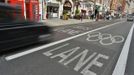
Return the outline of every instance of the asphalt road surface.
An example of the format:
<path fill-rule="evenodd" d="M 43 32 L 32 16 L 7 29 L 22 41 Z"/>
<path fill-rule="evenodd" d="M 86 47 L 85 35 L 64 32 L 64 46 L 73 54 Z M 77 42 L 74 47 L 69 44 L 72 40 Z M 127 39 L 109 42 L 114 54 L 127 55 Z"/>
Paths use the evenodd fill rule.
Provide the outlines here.
<path fill-rule="evenodd" d="M 130 49 L 128 54 L 128 58 L 126 68 L 125 75 L 134 75 L 134 32 L 133 30 L 133 34 L 131 42 Z"/>
<path fill-rule="evenodd" d="M 54 38 L 52 42 L 48 44 L 34 46 L 29 48 L 24 48 L 23 53 L 21 49 L 20 53 L 19 51 L 16 52 L 3 55 L 0 58 L 0 75 L 112 75 L 114 69 L 120 54 L 124 45 L 124 43 L 127 37 L 133 23 L 131 22 L 127 22 L 124 20 L 112 20 L 114 21 L 100 22 L 92 23 L 88 23 L 73 25 L 55 27 L 53 31 L 54 31 Z"/>

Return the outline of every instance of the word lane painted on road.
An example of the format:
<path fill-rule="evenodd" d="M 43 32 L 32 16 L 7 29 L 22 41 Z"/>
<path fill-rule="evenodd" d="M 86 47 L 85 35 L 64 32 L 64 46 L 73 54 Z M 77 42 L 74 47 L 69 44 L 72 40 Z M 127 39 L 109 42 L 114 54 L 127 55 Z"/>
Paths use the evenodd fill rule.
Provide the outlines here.
<path fill-rule="evenodd" d="M 62 28 L 64 29 L 57 29 L 53 30 L 55 31 L 68 34 L 71 35 L 75 35 L 81 33 L 83 31 L 77 30 L 70 29 L 66 29 Z"/>
<path fill-rule="evenodd" d="M 91 69 L 93 66 L 99 67 L 96 69 L 100 69 L 100 71 L 102 66 L 103 68 L 104 64 L 102 61 L 98 61 L 101 59 L 105 60 L 103 61 L 108 61 L 109 57 L 108 55 L 103 54 L 95 52 L 92 50 L 91 51 L 87 49 L 82 49 L 82 48 L 78 46 L 71 48 L 70 47 L 71 44 L 70 43 L 66 43 L 66 44 L 61 45 L 55 48 L 50 50 L 43 53 L 44 55 L 49 57 L 53 59 L 60 58 L 60 60 L 58 60 L 59 63 L 65 65 L 63 66 L 67 66 L 75 61 L 79 61 L 76 63 L 75 64 L 73 68 L 75 71 L 79 71 L 81 74 L 86 75 L 98 75 L 96 72 Z M 69 47 L 70 49 L 63 51 L 65 48 L 65 47 Z"/>

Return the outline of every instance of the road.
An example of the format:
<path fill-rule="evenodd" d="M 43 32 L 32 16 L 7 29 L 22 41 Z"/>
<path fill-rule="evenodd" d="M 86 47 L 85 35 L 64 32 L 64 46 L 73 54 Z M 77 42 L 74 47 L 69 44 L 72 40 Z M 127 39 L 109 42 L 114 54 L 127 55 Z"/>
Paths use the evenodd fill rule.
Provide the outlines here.
<path fill-rule="evenodd" d="M 24 48 L 24 50 L 19 51 L 6 54 L 0 57 L 0 75 L 112 75 L 113 72 L 123 47 L 126 39 L 133 23 L 131 22 L 127 22 L 124 20 L 114 20 L 112 21 L 87 23 L 72 25 L 55 27 L 53 31 L 54 31 L 54 37 L 52 42 L 48 44 L 33 46 L 28 47 L 30 48 Z"/>
<path fill-rule="evenodd" d="M 133 43 L 134 39 L 134 35 L 133 34 L 130 46 L 130 49 L 128 55 L 127 63 L 126 68 L 125 75 L 134 75 L 134 63 L 133 65 L 134 61 L 134 58 L 133 60 L 134 54 L 134 41 Z M 134 34 L 134 31 L 133 32 Z"/>

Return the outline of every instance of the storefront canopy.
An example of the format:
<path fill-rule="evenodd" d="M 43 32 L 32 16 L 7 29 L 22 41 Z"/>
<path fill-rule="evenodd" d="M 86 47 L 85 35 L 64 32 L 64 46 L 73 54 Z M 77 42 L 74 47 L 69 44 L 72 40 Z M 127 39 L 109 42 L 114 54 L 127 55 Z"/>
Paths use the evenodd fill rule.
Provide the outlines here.
<path fill-rule="evenodd" d="M 59 4 L 57 3 L 53 3 L 49 2 L 48 1 L 47 6 L 59 7 Z"/>
<path fill-rule="evenodd" d="M 71 9 L 72 5 L 71 2 L 67 1 L 64 3 L 64 7 L 70 7 Z"/>

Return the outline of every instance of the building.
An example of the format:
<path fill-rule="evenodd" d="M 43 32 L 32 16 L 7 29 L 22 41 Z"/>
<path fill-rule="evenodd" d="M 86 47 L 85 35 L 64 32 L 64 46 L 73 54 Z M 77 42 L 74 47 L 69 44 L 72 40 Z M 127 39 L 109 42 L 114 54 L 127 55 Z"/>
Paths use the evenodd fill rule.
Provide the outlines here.
<path fill-rule="evenodd" d="M 75 7 L 74 3 L 75 4 L 72 0 L 62 0 L 62 2 L 60 2 L 59 15 L 60 19 L 62 17 L 64 13 L 68 13 L 66 14 L 70 17 L 75 14 L 74 13 L 75 8 L 74 5 Z"/>
<path fill-rule="evenodd" d="M 104 11 L 107 12 L 105 11 L 110 11 L 110 4 L 111 0 L 103 0 Z"/>
<path fill-rule="evenodd" d="M 125 11 L 129 14 L 130 14 L 134 13 L 134 1 L 130 0 L 127 0 L 126 10 L 128 11 Z"/>
<path fill-rule="evenodd" d="M 127 0 L 118 0 L 117 9 L 117 10 L 119 13 L 124 14 L 125 13 L 126 1 Z"/>
<path fill-rule="evenodd" d="M 117 0 L 111 0 L 110 6 L 110 10 L 114 10 L 113 11 L 117 10 Z"/>
<path fill-rule="evenodd" d="M 82 13 L 84 17 L 84 18 L 88 18 L 94 11 L 93 9 L 94 5 L 94 3 L 90 1 L 85 1 L 81 0 L 80 3 L 79 7 L 80 13 Z M 75 10 L 76 10 L 76 9 L 75 8 Z"/>
<path fill-rule="evenodd" d="M 59 16 L 59 8 L 60 4 L 59 6 L 59 1 L 55 0 L 46 0 L 46 6 L 47 4 L 46 9 L 47 7 L 46 12 L 46 17 L 47 19 L 54 18 L 58 18 Z"/>
<path fill-rule="evenodd" d="M 19 6 L 21 9 L 22 17 L 24 17 L 26 19 L 33 21 L 40 21 L 44 19 L 44 15 L 45 11 L 42 11 L 45 9 L 43 9 L 45 6 L 44 0 L 2 0 L 2 2 L 8 3 L 12 5 Z"/>

